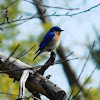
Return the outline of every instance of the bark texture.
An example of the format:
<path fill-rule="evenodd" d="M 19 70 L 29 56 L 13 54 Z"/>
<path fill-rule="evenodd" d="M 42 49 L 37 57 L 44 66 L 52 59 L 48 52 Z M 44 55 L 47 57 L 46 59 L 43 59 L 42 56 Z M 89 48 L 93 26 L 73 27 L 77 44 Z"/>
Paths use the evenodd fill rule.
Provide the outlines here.
<path fill-rule="evenodd" d="M 43 77 L 39 71 L 34 69 L 34 66 L 33 68 L 30 66 L 22 62 L 21 61 L 11 57 L 9 58 L 10 57 L 4 54 L 5 53 L 0 52 L 0 73 L 4 73 L 8 74 L 10 78 L 15 78 L 13 79 L 19 81 L 22 75 L 24 69 L 25 70 L 31 70 L 34 72 L 30 73 L 30 74 L 26 82 L 26 84 L 25 84 L 27 89 L 34 95 L 35 92 L 40 93 L 44 95 L 51 100 L 65 100 L 66 98 L 66 93 L 59 87 L 55 84 L 50 81 L 46 78 Z M 51 56 L 48 61 L 48 63 L 51 62 L 52 59 L 55 59 L 53 55 L 51 53 Z M 45 71 L 48 68 L 46 67 Z M 43 66 L 45 67 L 45 66 L 47 65 Z M 59 99 L 60 98 L 62 99 Z"/>

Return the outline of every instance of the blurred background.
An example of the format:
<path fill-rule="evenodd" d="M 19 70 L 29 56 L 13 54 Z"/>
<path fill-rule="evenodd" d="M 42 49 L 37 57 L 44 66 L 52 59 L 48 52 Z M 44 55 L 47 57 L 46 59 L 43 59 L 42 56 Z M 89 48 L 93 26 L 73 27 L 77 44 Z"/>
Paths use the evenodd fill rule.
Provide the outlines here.
<path fill-rule="evenodd" d="M 78 59 L 63 63 L 51 66 L 45 73 L 44 76 L 51 75 L 52 75 L 50 79 L 50 80 L 56 84 L 61 88 L 67 93 L 67 96 L 69 96 L 73 87 L 76 86 L 73 95 L 75 94 L 89 76 L 97 64 L 100 59 L 100 5 L 100 1 L 98 0 L 43 0 L 27 0 L 38 4 L 51 6 L 56 7 L 70 8 L 74 9 L 75 8 L 80 8 L 77 10 L 71 10 L 52 8 L 36 5 L 33 4 L 23 0 L 0 0 L 0 51 L 6 54 L 10 55 L 10 54 L 19 43 L 21 45 L 20 46 L 16 52 L 13 56 L 13 57 L 17 58 L 20 53 L 29 50 L 35 43 L 36 45 L 32 50 L 22 57 L 19 59 L 23 62 L 28 64 L 32 66 L 41 65 L 45 63 L 50 56 L 50 53 L 43 53 L 42 55 L 38 56 L 36 60 L 34 62 L 33 60 L 35 53 L 38 48 L 39 44 L 48 30 L 53 26 L 58 26 L 65 31 L 61 33 L 61 43 L 59 47 L 57 48 L 57 52 L 56 61 L 64 58 L 72 52 L 74 53 L 66 59 L 78 58 Z M 99 100 L 100 98 L 100 63 L 98 67 L 95 71 L 91 77 L 87 82 L 84 87 L 81 93 L 79 98 L 76 100 Z M 13 83 L 13 79 L 10 79 L 8 75 L 4 74 L 0 74 L 0 99 L 3 100 L 14 100 L 17 98 L 18 94 L 19 87 L 18 86 L 18 82 Z M 92 51 L 91 55 L 79 80 L 76 85 L 77 78 L 79 75 L 85 63 L 86 59 L 93 44 L 94 39 L 95 41 L 95 46 Z M 31 96 L 31 95 L 26 89 L 26 95 L 27 97 Z M 41 96 L 43 100 L 48 100 L 45 96 Z M 91 10 L 87 10 L 92 7 L 95 7 Z M 78 13 L 83 11 L 87 11 L 83 13 Z M 93 6 L 99 5 L 96 7 Z M 39 13 L 36 15 L 34 14 Z M 32 18 L 30 17 L 35 16 Z M 32 100 L 31 97 L 30 100 Z M 60 16 L 55 16 L 58 15 Z M 82 97 L 83 99 L 80 98 Z"/>

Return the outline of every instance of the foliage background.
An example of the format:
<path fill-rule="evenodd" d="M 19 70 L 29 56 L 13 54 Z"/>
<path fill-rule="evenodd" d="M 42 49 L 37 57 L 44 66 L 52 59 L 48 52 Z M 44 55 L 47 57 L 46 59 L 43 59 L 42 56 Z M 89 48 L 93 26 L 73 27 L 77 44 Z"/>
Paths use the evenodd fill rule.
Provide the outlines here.
<path fill-rule="evenodd" d="M 99 59 L 100 49 L 100 31 L 99 33 L 100 23 L 99 17 L 100 11 L 100 5 L 99 7 L 92 10 L 86 13 L 71 17 L 63 16 L 65 17 L 49 17 L 51 21 L 51 22 L 54 26 L 57 25 L 61 27 L 61 28 L 65 30 L 61 37 L 61 42 L 65 48 L 65 53 L 69 52 L 74 51 L 74 55 L 71 57 L 79 57 L 79 60 L 71 62 L 70 63 L 72 67 L 75 71 L 77 76 L 79 75 L 80 71 L 83 67 L 86 57 L 87 56 L 91 45 L 94 40 L 96 40 L 96 46 L 93 52 L 92 53 L 91 58 L 88 62 L 88 64 L 80 80 L 82 84 L 84 81 L 89 75 Z M 38 45 L 42 39 L 45 33 L 51 28 L 51 24 L 50 23 L 42 24 L 40 20 L 37 18 L 35 18 L 21 25 L 14 27 L 8 28 L 4 28 L 4 31 L 0 30 L 0 39 L 3 43 L 0 43 L 0 51 L 9 54 L 13 51 L 16 46 L 20 43 L 20 46 L 17 51 L 13 57 L 17 57 L 20 53 L 29 49 L 35 44 L 36 44 L 35 48 L 32 49 L 27 55 L 23 56 L 20 60 L 32 66 L 36 65 L 37 64 L 43 64 L 46 60 L 45 58 L 49 57 L 47 52 L 37 58 L 34 62 L 32 60 L 34 56 L 34 54 L 38 47 Z M 16 0 L 18 1 L 8 8 L 8 15 L 10 20 L 13 20 L 21 17 L 22 15 L 22 18 L 26 18 L 37 12 L 36 8 L 33 5 L 21 0 Z M 94 1 L 90 0 L 89 1 L 83 0 L 76 0 L 78 1 L 72 0 L 63 0 L 58 2 L 57 0 L 53 1 L 47 0 L 48 1 L 43 0 L 43 2 L 46 6 L 46 4 L 54 6 L 64 7 L 71 8 L 80 8 L 79 12 L 80 11 L 87 9 L 99 3 L 99 0 Z M 70 94 L 70 88 L 65 75 L 64 74 L 61 65 L 54 65 L 46 71 L 45 76 L 49 74 L 52 74 L 51 80 L 57 84 L 62 88 L 69 94 Z M 89 92 L 86 98 L 88 100 L 99 100 L 100 96 L 100 80 L 99 78 L 100 72 L 98 67 L 98 71 L 97 69 L 94 74 L 91 78 L 92 81 L 91 81 L 86 84 L 86 88 L 92 87 L 92 88 Z M 17 94 L 18 96 L 18 82 L 13 83 L 13 79 L 11 79 L 6 75 L 4 74 L 0 74 L 0 92 L 7 93 Z M 10 5 L 13 1 L 14 0 L 1 0 L 0 3 L 0 23 L 4 22 L 4 18 L 5 14 L 3 10 Z M 55 12 L 58 14 L 65 14 L 67 11 L 70 14 L 78 12 L 79 11 L 70 11 L 55 9 L 51 9 L 47 8 L 46 11 L 49 15 Z M 4 94 L 0 93 L 0 98 L 4 100 L 14 100 L 16 97 L 16 95 L 12 95 Z M 4 25 L 0 25 L 0 28 L 7 27 L 10 25 L 8 24 Z M 11 23 L 12 26 L 16 23 Z M 59 78 L 58 72 L 59 73 L 61 78 Z M 62 84 L 62 79 L 63 81 L 63 87 Z M 58 56 L 56 60 L 59 59 Z"/>

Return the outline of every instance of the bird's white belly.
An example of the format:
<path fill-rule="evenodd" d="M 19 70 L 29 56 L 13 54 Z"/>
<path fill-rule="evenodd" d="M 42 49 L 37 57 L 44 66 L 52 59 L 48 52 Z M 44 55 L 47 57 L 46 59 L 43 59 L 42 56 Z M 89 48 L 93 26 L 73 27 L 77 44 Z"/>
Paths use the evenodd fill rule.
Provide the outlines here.
<path fill-rule="evenodd" d="M 45 48 L 45 51 L 52 51 L 58 47 L 60 43 L 60 41 L 56 41 L 54 38 L 50 43 L 49 42 Z"/>
<path fill-rule="evenodd" d="M 56 49 L 59 45 L 60 41 L 59 42 L 55 42 L 51 47 L 52 50 Z"/>

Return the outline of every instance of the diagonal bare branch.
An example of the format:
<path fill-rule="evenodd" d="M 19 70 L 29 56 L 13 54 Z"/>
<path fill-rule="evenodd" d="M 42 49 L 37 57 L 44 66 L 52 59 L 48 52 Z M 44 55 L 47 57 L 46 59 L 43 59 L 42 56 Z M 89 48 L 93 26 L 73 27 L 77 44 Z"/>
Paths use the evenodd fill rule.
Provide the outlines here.
<path fill-rule="evenodd" d="M 13 54 L 14 56 L 14 54 L 20 45 L 19 43 L 10 55 L 6 60 L 4 64 L 3 64 L 1 68 L 5 66 L 7 62 L 10 58 Z"/>
<path fill-rule="evenodd" d="M 93 49 L 95 45 L 95 41 L 94 41 L 91 49 L 89 53 L 85 63 L 83 67 L 81 72 L 78 77 L 77 80 L 76 85 L 78 83 L 79 79 L 81 76 L 83 72 L 85 67 L 86 67 L 87 62 Z M 73 87 L 75 88 L 73 88 L 69 97 L 68 100 L 70 99 L 73 93 L 76 86 Z"/>
<path fill-rule="evenodd" d="M 54 17 L 55 16 L 57 17 L 57 16 L 68 16 L 71 17 L 84 13 L 91 11 L 93 9 L 96 8 L 100 6 L 100 3 L 86 10 L 79 12 L 78 13 L 70 14 L 69 13 L 66 13 L 66 14 L 56 14 L 56 12 L 53 13 L 53 14 L 50 14 L 50 15 L 43 15 L 43 17 Z M 31 17 L 23 18 L 23 19 L 20 18 L 15 20 L 11 20 L 11 21 L 9 21 L 9 23 L 20 22 L 20 21 L 24 21 L 24 22 L 19 23 L 13 26 L 10 26 L 13 27 L 22 24 L 26 22 L 26 20 L 30 20 L 34 18 L 39 18 L 39 16 L 36 17 L 37 16 L 33 17 L 34 15 L 32 15 Z M 3 22 L 3 23 L 0 23 L 0 25 L 4 25 L 7 24 L 8 22 Z M 3 28 L 0 28 L 0 30 L 2 30 L 3 31 Z M 4 28 L 10 28 L 10 27 L 4 27 Z M 32 17 L 33 17 L 33 18 Z"/>
<path fill-rule="evenodd" d="M 94 72 L 97 68 L 100 63 L 100 61 L 99 61 L 95 68 L 93 70 L 90 75 L 83 84 L 82 86 L 78 91 L 73 97 L 71 100 L 76 99 L 78 95 L 83 88 L 84 86 L 91 77 Z"/>
<path fill-rule="evenodd" d="M 25 52 L 23 52 L 18 56 L 15 58 L 18 59 L 22 57 L 28 53 L 30 51 L 36 46 L 36 45 L 37 44 L 33 45 L 30 49 Z"/>
<path fill-rule="evenodd" d="M 70 8 L 66 8 L 58 7 L 49 6 L 41 4 L 35 3 L 27 0 L 23 0 L 26 1 L 32 4 L 45 7 L 48 8 L 54 8 L 67 10 L 79 10 L 79 8 L 72 8 L 74 9 Z"/>

